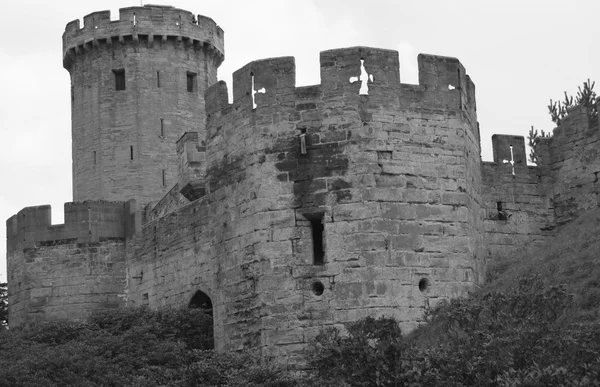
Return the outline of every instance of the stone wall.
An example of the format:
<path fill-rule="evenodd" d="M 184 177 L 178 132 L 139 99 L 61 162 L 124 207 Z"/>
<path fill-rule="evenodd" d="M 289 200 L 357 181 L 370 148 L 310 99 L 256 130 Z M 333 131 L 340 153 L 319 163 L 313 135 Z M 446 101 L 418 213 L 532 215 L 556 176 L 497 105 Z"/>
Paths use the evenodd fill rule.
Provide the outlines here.
<path fill-rule="evenodd" d="M 539 166 L 528 166 L 524 139 L 522 136 L 494 135 L 492 139 L 494 162 L 482 162 L 483 179 L 482 194 L 486 252 L 488 259 L 494 263 L 501 263 L 523 253 L 527 249 L 543 242 L 555 226 L 552 193 L 552 180 Z"/>
<path fill-rule="evenodd" d="M 215 317 L 215 331 L 217 348 L 223 340 L 223 325 L 226 320 L 221 314 L 222 306 L 217 289 L 217 277 L 219 273 L 219 263 L 209 258 L 207 242 L 211 233 L 207 226 L 207 208 L 205 199 L 200 199 L 164 216 L 150 221 L 144 225 L 141 232 L 128 241 L 127 250 L 128 260 L 127 283 L 126 289 L 128 304 L 132 306 L 148 305 L 153 308 L 164 306 L 187 306 L 195 293 L 200 290 L 212 298 Z"/>
<path fill-rule="evenodd" d="M 14 327 L 35 321 L 66 318 L 71 319 L 84 319 L 94 310 L 114 308 L 125 305 L 124 297 L 126 261 L 125 254 L 125 238 L 135 232 L 137 217 L 134 213 L 133 203 L 112 202 L 65 203 L 65 224 L 51 225 L 50 206 L 27 207 L 7 221 L 8 241 L 7 258 L 9 290 L 9 326 Z"/>
<path fill-rule="evenodd" d="M 552 137 L 539 140 L 537 144 L 536 151 L 540 158 L 539 165 L 545 175 L 549 176 L 553 184 L 552 189 L 556 220 L 558 224 L 574 219 L 581 211 L 598 206 L 598 196 L 600 189 L 598 178 L 600 171 L 600 138 L 598 122 L 590 120 L 590 111 L 585 107 L 580 105 L 571 109 L 568 114 L 554 131 Z"/>
<path fill-rule="evenodd" d="M 73 184 L 74 200 L 126 200 L 134 198 L 142 205 L 159 199 L 177 182 L 178 174 L 175 142 L 186 132 L 194 131 L 205 137 L 204 93 L 207 87 L 215 83 L 217 69 L 223 59 L 223 32 L 211 19 L 200 16 L 196 17 L 189 12 L 170 7 L 145 6 L 120 9 L 120 20 L 110 22 L 110 12 L 97 12 L 84 17 L 84 28 L 79 28 L 79 20 L 69 23 L 63 36 L 64 65 L 71 75 L 73 151 Z M 118 85 L 119 76 L 123 76 L 122 84 Z"/>
<path fill-rule="evenodd" d="M 365 316 L 394 315 L 406 330 L 416 327 L 427 305 L 461 294 L 481 280 L 484 268 L 479 215 L 479 145 L 472 84 L 457 59 L 420 55 L 421 85 L 404 85 L 399 82 L 397 52 L 361 47 L 321 52 L 321 85 L 296 88 L 293 58 L 279 58 L 251 63 L 235 73 L 233 79 L 234 105 L 227 104 L 225 83 L 216 84 L 207 91 L 207 193 L 209 208 L 210 243 L 226 282 L 218 284 L 229 294 L 225 301 L 227 324 L 243 324 L 244 329 L 226 337 L 228 349 L 243 346 L 262 347 L 271 355 L 300 353 L 306 342 L 321 327 L 355 320 Z M 323 223 L 323 264 L 315 260 L 315 230 Z M 368 77 L 368 95 L 359 95 L 361 84 L 350 79 L 361 74 L 361 59 Z M 229 301 L 234 294 L 238 303 Z"/>

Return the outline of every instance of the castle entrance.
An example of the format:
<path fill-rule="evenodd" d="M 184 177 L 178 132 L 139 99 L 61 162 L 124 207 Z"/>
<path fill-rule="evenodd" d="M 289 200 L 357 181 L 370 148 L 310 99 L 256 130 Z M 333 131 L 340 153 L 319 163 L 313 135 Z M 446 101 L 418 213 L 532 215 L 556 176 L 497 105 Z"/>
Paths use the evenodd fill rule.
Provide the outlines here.
<path fill-rule="evenodd" d="M 214 328 L 213 307 L 212 302 L 209 296 L 205 293 L 199 290 L 193 295 L 188 305 L 189 308 L 194 308 L 201 309 L 203 313 L 207 315 L 207 318 L 202 320 L 204 325 L 205 325 L 202 330 L 202 336 L 207 336 L 212 338 L 212 348 L 214 348 Z"/>

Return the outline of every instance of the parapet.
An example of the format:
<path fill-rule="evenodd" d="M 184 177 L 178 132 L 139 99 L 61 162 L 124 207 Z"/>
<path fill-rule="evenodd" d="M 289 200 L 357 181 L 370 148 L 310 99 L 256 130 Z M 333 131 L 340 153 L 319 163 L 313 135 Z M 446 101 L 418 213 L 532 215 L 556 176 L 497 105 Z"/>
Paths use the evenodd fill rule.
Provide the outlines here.
<path fill-rule="evenodd" d="M 527 161 L 525 145 L 525 140 L 523 136 L 503 135 L 496 134 L 492 136 L 493 157 L 493 161 L 497 163 L 508 163 L 512 162 L 516 165 L 521 166 L 526 165 Z"/>
<path fill-rule="evenodd" d="M 101 11 L 92 13 L 84 17 L 84 24 L 82 28 L 78 19 L 67 24 L 63 36 L 63 62 L 66 69 L 69 62 L 67 61 L 69 53 L 97 46 L 101 41 L 111 45 L 113 40 L 122 42 L 127 38 L 137 41 L 145 38 L 150 46 L 156 40 L 160 41 L 172 38 L 187 45 L 199 48 L 207 47 L 213 51 L 219 65 L 224 57 L 224 32 L 212 19 L 201 15 L 194 16 L 191 12 L 168 6 L 147 5 L 138 7 L 120 8 L 119 13 L 119 20 L 111 21 L 111 11 Z"/>
<path fill-rule="evenodd" d="M 525 140 L 523 136 L 496 134 L 492 136 L 493 162 L 483 162 L 483 165 L 487 165 L 492 170 L 501 175 L 513 175 L 513 177 L 525 175 L 528 175 L 531 167 L 528 167 Z"/>
<path fill-rule="evenodd" d="M 424 54 L 418 56 L 420 85 L 401 84 L 400 79 L 399 56 L 397 51 L 368 47 L 351 47 L 320 52 L 320 64 L 321 84 L 308 87 L 296 87 L 295 61 L 293 57 L 279 57 L 250 62 L 233 74 L 233 104 L 237 110 L 260 109 L 273 104 L 290 106 L 302 104 L 307 90 L 318 99 L 324 99 L 342 97 L 347 100 L 354 98 L 357 102 L 366 84 L 368 98 L 376 103 L 383 103 L 403 109 L 421 108 L 442 110 L 463 111 L 475 122 L 475 88 L 458 59 Z M 206 107 L 208 116 L 219 111 L 223 114 L 232 110 L 227 100 L 227 86 L 223 81 L 209 87 L 205 95 Z"/>
<path fill-rule="evenodd" d="M 179 192 L 191 202 L 205 195 L 205 168 L 206 170 L 205 156 L 206 148 L 199 144 L 198 132 L 185 132 L 177 142 L 177 151 L 179 162 L 179 175 L 178 184 Z"/>
<path fill-rule="evenodd" d="M 68 242 L 85 243 L 96 242 L 110 238 L 125 238 L 132 235 L 141 228 L 139 214 L 136 210 L 135 199 L 126 202 L 92 201 L 65 203 L 64 208 L 64 224 L 51 225 L 51 205 L 45 205 L 25 208 L 7 220 L 7 249 L 9 253 L 18 249 L 33 248 L 38 246 L 59 244 Z"/>

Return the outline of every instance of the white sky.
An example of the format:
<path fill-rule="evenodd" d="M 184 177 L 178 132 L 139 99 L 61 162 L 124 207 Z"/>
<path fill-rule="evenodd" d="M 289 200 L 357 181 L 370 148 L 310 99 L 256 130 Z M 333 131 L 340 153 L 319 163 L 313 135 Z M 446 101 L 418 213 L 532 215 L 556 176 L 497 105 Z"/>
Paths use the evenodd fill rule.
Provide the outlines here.
<path fill-rule="evenodd" d="M 573 94 L 587 77 L 600 82 L 600 37 L 599 28 L 600 2 L 596 0 L 411 0 L 302 0 L 215 0 L 211 1 L 169 0 L 167 4 L 213 18 L 225 31 L 225 61 L 220 68 L 218 76 L 231 86 L 231 73 L 251 60 L 291 55 L 296 57 L 297 85 L 319 84 L 319 52 L 328 49 L 363 45 L 400 51 L 401 81 L 407 83 L 417 83 L 416 58 L 419 52 L 458 57 L 476 85 L 478 116 L 481 127 L 483 160 L 491 160 L 491 134 L 508 133 L 526 136 L 531 125 L 548 131 L 553 128 L 546 107 L 550 98 L 561 99 L 565 90 Z M 140 5 L 135 1 L 114 0 L 96 1 L 70 0 L 5 0 L 2 5 L 3 16 L 0 26 L 0 159 L 0 281 L 6 281 L 6 239 L 5 220 L 26 206 L 52 204 L 54 224 L 63 222 L 63 203 L 71 200 L 70 84 L 68 72 L 62 68 L 61 37 L 67 22 L 96 11 L 111 9 L 113 19 L 118 18 L 118 8 Z"/>

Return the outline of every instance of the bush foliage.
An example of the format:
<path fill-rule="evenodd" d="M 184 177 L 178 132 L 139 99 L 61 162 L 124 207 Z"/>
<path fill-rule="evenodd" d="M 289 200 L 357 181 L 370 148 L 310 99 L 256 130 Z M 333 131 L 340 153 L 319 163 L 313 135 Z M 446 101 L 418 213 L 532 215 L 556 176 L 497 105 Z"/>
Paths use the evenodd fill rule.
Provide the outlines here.
<path fill-rule="evenodd" d="M 6 328 L 8 323 L 8 298 L 7 283 L 0 283 L 0 330 Z"/>
<path fill-rule="evenodd" d="M 429 312 L 428 324 L 407 336 L 401 335 L 394 320 L 386 318 L 376 320 L 369 318 L 349 325 L 345 334 L 334 328 L 323 331 L 311 345 L 311 363 L 324 385 L 331 386 L 583 386 L 600 385 L 600 324 L 593 322 L 582 323 L 570 320 L 572 296 L 562 286 L 545 286 L 538 277 L 521 277 L 514 289 L 504 292 L 479 293 L 468 298 L 456 299 Z"/>
<path fill-rule="evenodd" d="M 167 309 L 152 311 L 145 308 L 136 308 L 97 313 L 85 322 L 58 321 L 35 324 L 27 328 L 6 330 L 0 333 L 0 386 L 197 386 L 292 386 L 288 375 L 275 365 L 268 364 L 249 354 L 217 354 L 211 350 L 213 345 L 212 318 L 200 309 Z"/>

